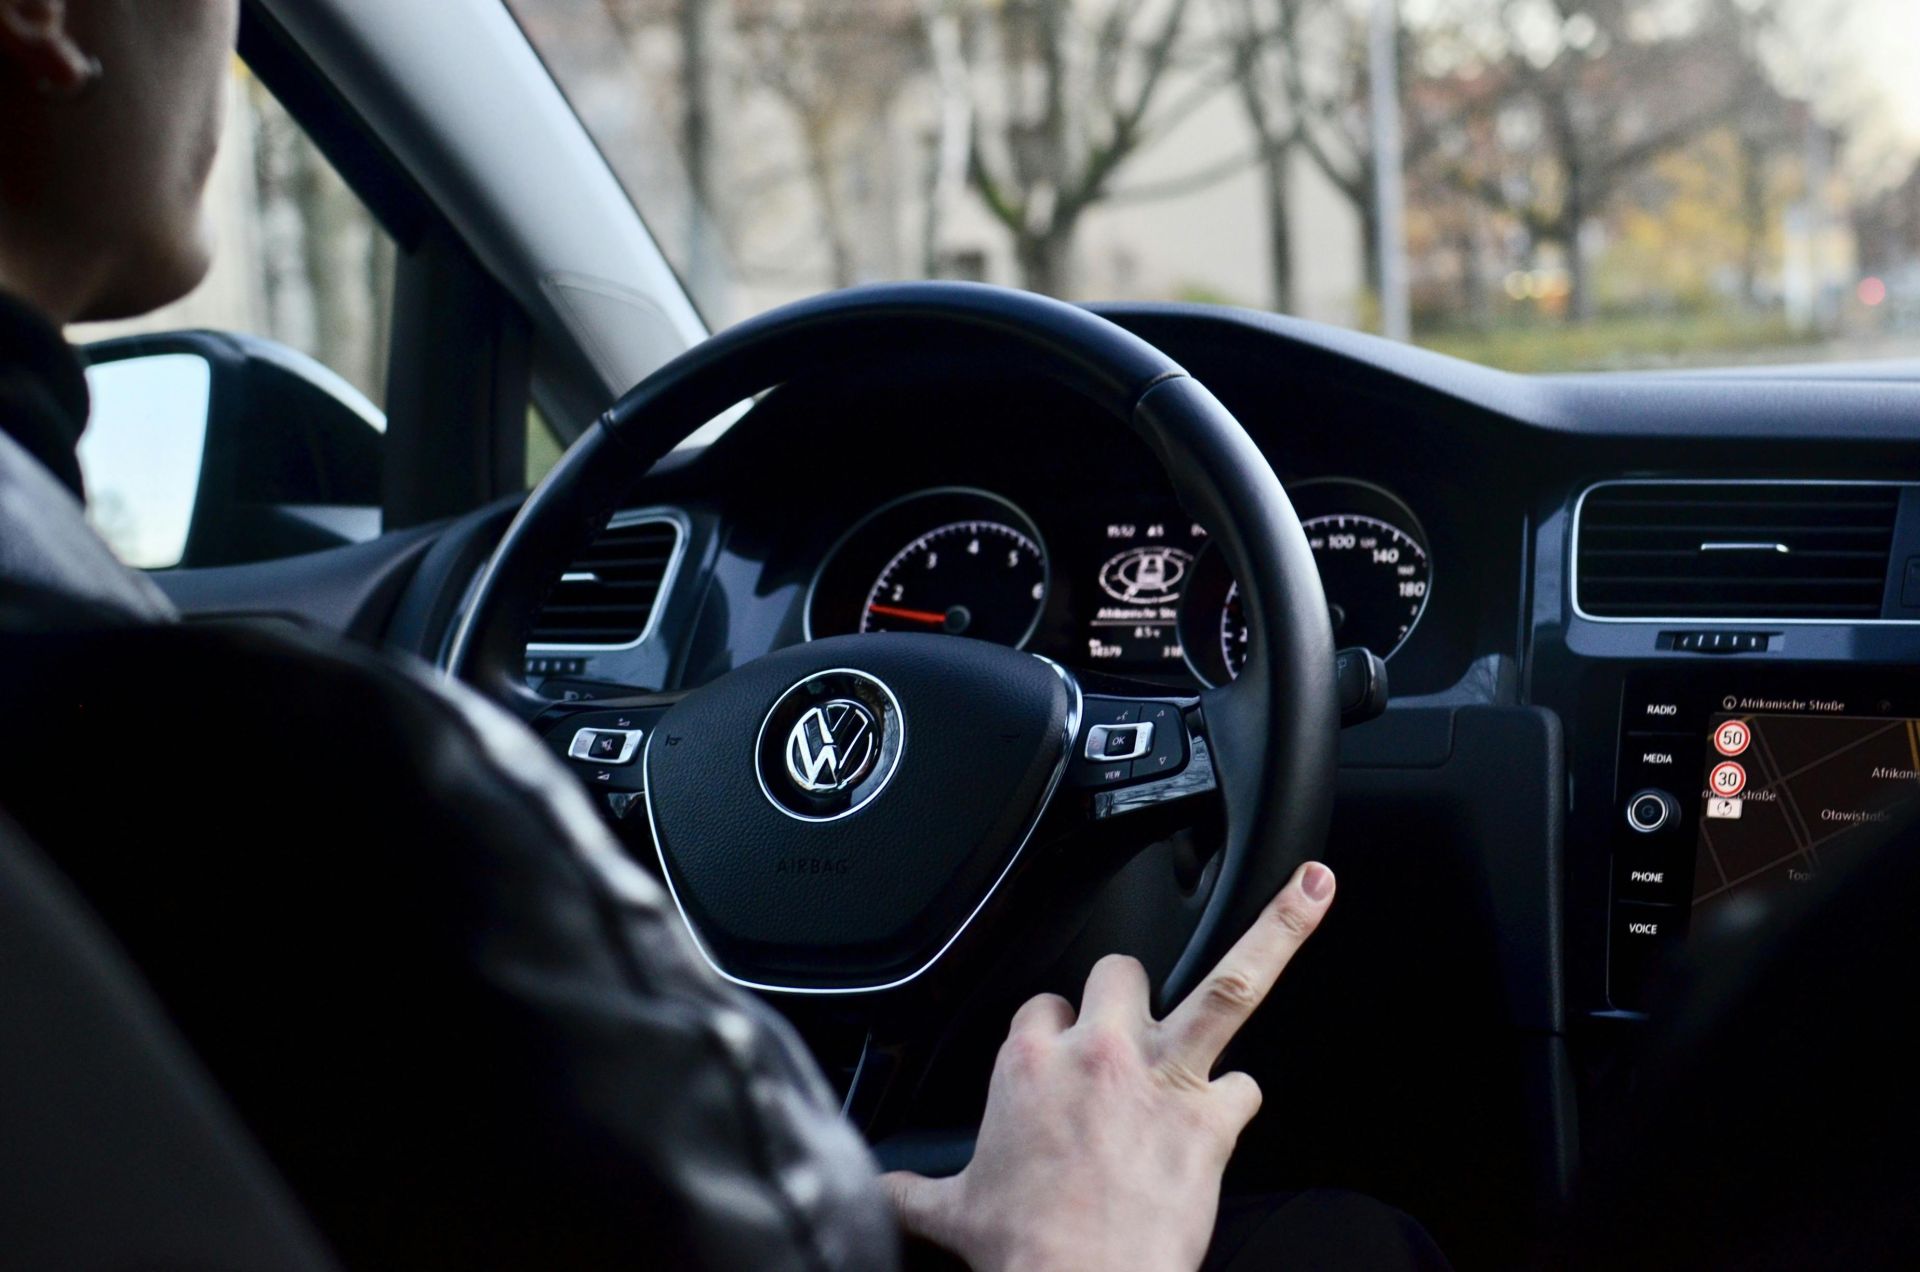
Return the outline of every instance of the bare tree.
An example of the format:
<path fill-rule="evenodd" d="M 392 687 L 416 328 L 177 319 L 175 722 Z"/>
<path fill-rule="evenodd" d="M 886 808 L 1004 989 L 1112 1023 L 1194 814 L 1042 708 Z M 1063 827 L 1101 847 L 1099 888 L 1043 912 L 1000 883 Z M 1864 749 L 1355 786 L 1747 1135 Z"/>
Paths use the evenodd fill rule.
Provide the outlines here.
<path fill-rule="evenodd" d="M 1477 147 L 1449 165 L 1448 180 L 1517 220 L 1535 241 L 1561 247 L 1569 274 L 1569 315 L 1578 321 L 1593 316 L 1594 304 L 1586 230 L 1623 188 L 1659 156 L 1674 151 L 1733 118 L 1753 83 L 1739 34 L 1742 10 L 1733 0 L 1694 0 L 1688 26 L 1675 27 L 1672 0 L 1594 0 L 1575 9 L 1559 0 L 1497 0 L 1482 28 L 1460 27 L 1464 40 L 1479 40 L 1493 53 L 1480 77 L 1495 92 L 1502 132 L 1497 145 Z M 1665 6 L 1658 22 L 1648 19 L 1657 4 Z"/>
<path fill-rule="evenodd" d="M 969 157 L 970 180 L 988 211 L 1009 232 L 1024 286 L 1059 296 L 1073 291 L 1073 238 L 1086 212 L 1112 195 L 1114 179 L 1131 159 L 1221 88 L 1222 76 L 1188 66 L 1179 93 L 1168 92 L 1190 6 L 1189 0 L 1110 0 L 1103 7 L 1071 0 L 976 0 L 970 11 L 975 112 Z"/>
<path fill-rule="evenodd" d="M 941 248 L 946 220 L 966 190 L 974 113 L 964 46 L 963 0 L 919 0 L 936 100 L 936 121 L 927 171 L 921 251 L 921 274 L 930 278 L 943 274 Z"/>
<path fill-rule="evenodd" d="M 1371 128 L 1366 15 L 1340 0 L 1241 0 L 1268 10 L 1265 41 L 1271 49 L 1276 71 L 1259 85 L 1264 95 L 1281 99 L 1270 111 L 1284 111 L 1291 121 L 1293 139 L 1335 190 L 1349 202 L 1360 228 L 1363 276 L 1369 293 L 1378 297 L 1381 288 L 1375 157 Z M 1485 106 L 1479 94 L 1471 91 L 1433 93 L 1422 72 L 1425 34 L 1402 21 L 1397 30 L 1403 111 L 1402 156 L 1405 171 L 1416 173 L 1446 140 L 1459 135 L 1471 113 Z"/>
<path fill-rule="evenodd" d="M 1300 0 L 1221 0 L 1223 35 L 1232 51 L 1231 72 L 1235 91 L 1255 140 L 1268 232 L 1270 305 L 1282 313 L 1293 309 L 1293 256 L 1291 167 L 1300 139 L 1300 120 L 1288 101 L 1286 74 L 1278 62 L 1291 54 Z"/>
<path fill-rule="evenodd" d="M 1784 21 L 1785 0 L 1751 0 L 1732 13 L 1739 40 L 1739 60 L 1733 89 L 1735 100 L 1731 112 L 1739 159 L 1742 299 L 1751 307 L 1762 304 L 1762 279 L 1770 259 L 1770 234 L 1779 214 L 1775 173 L 1790 160 L 1797 162 L 1812 119 L 1811 105 L 1780 85 L 1768 63 L 1787 61 L 1804 91 L 1822 70 L 1808 64 L 1807 49 L 1795 42 Z M 1847 0 L 1803 0 L 1792 5 L 1802 23 L 1843 22 Z"/>
<path fill-rule="evenodd" d="M 904 0 L 814 0 L 798 5 L 768 0 L 739 0 L 737 24 L 749 76 L 768 89 L 787 107 L 795 126 L 802 153 L 802 168 L 818 214 L 834 285 L 847 286 L 860 279 L 859 244 L 849 205 L 848 181 L 865 141 L 875 141 L 874 125 L 885 118 L 925 56 L 918 11 Z"/>
<path fill-rule="evenodd" d="M 688 219 L 688 270 L 704 287 L 719 270 L 720 247 L 712 239 L 724 213 L 718 173 L 725 79 L 718 63 L 727 23 L 725 0 L 678 0 L 675 17 L 681 50 L 682 86 L 681 147 L 696 215 Z"/>
<path fill-rule="evenodd" d="M 248 78 L 242 103 L 253 119 L 255 196 L 261 228 L 261 263 L 267 333 L 310 354 L 377 400 L 383 396 L 393 267 L 392 246 L 351 190 L 291 118 L 255 79 Z"/>
<path fill-rule="evenodd" d="M 634 66 L 643 67 L 659 86 L 656 105 L 679 161 L 675 169 L 646 172 L 643 179 L 656 193 L 652 207 L 654 232 L 665 238 L 694 295 L 710 305 L 726 294 L 732 271 L 726 239 L 733 210 L 734 181 L 728 166 L 731 109 L 738 79 L 732 42 L 734 0 L 600 0 L 604 21 L 616 32 Z M 599 21 L 580 20 L 584 15 L 538 10 L 533 19 L 543 24 L 541 39 L 548 45 L 566 47 L 582 61 L 594 57 L 591 44 L 603 31 Z"/>

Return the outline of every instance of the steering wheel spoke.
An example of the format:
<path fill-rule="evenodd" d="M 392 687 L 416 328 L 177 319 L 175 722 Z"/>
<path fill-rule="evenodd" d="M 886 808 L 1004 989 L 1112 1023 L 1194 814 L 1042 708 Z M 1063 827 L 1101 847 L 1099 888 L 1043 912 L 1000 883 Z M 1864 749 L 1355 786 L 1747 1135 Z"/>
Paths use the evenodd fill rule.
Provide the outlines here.
<path fill-rule="evenodd" d="M 616 696 L 581 695 L 564 701 L 550 701 L 529 723 L 580 778 L 613 821 L 620 824 L 634 818 L 644 823 L 645 771 L 642 761 L 647 741 L 665 714 L 687 694 L 682 692 Z"/>
<path fill-rule="evenodd" d="M 1101 680 L 1096 691 L 1083 688 L 1081 717 L 1058 798 L 1081 802 L 1089 819 L 1100 822 L 1213 792 L 1218 786 L 1199 698 L 1113 680 Z"/>
<path fill-rule="evenodd" d="M 1181 769 L 1168 775 L 1135 781 L 1128 786 L 1095 792 L 1092 811 L 1096 820 L 1103 820 L 1213 793 L 1219 789 L 1210 747 L 1203 733 L 1191 732 L 1188 741 L 1190 760 Z"/>

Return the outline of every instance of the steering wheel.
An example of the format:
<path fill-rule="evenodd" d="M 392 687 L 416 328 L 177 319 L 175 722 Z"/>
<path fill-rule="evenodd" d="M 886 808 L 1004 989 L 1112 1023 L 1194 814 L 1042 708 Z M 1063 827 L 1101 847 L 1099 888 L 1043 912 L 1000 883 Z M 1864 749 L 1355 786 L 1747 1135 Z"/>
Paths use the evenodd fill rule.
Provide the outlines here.
<path fill-rule="evenodd" d="M 720 974 L 751 988 L 793 994 L 909 994 L 993 943 L 991 929 L 1033 865 L 1083 829 L 1162 804 L 1224 811 L 1215 885 L 1183 950 L 1156 991 L 1162 1006 L 1183 997 L 1303 860 L 1321 847 L 1329 820 L 1339 718 L 1329 615 L 1309 545 L 1279 480 L 1243 427 L 1204 387 L 1148 342 L 1085 310 L 1034 295 L 977 284 L 927 283 L 855 288 L 796 303 L 725 330 L 649 376 L 588 429 L 523 504 L 482 573 L 449 650 L 447 670 L 520 713 L 565 750 L 600 723 L 635 754 L 597 775 L 645 817 L 661 871 L 701 951 Z M 554 583 L 648 469 L 697 427 L 736 403 L 802 374 L 860 374 L 863 367 L 933 353 L 963 359 L 964 366 L 1052 377 L 1146 440 L 1187 510 L 1212 535 L 1237 579 L 1253 635 L 1245 669 L 1233 682 L 1195 697 L 1080 675 L 1038 656 L 958 636 L 885 633 L 827 638 L 769 653 L 682 695 L 559 705 L 528 690 L 522 666 L 531 623 Z"/>

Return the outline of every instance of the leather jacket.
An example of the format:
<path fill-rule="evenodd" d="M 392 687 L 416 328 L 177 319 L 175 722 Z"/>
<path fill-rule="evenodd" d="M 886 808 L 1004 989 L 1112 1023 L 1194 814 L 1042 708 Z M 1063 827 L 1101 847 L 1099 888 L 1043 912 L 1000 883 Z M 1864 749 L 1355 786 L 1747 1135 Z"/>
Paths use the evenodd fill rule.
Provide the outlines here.
<path fill-rule="evenodd" d="M 179 623 L 156 587 L 118 564 L 84 522 L 73 447 L 86 416 L 85 378 L 57 331 L 0 297 L 0 731 L 0 805 L 58 864 L 105 919 L 345 1265 L 356 1268 L 889 1268 L 899 1242 L 869 1154 L 785 1020 L 708 971 L 654 877 L 625 855 L 570 775 L 518 721 L 423 669 L 331 638 Z"/>

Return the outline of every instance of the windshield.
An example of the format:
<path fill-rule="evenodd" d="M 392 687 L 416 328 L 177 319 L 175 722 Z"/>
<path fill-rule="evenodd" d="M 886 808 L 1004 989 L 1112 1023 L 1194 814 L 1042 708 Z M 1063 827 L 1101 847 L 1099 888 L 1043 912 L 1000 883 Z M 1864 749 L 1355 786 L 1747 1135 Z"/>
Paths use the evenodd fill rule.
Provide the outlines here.
<path fill-rule="evenodd" d="M 1920 4 L 1913 0 L 781 0 L 507 0 L 710 322 L 718 327 L 798 296 L 859 282 L 915 278 L 983 279 L 1079 300 L 1197 300 L 1249 306 L 1382 333 L 1493 365 L 1535 371 L 1874 358 L 1920 354 Z"/>

